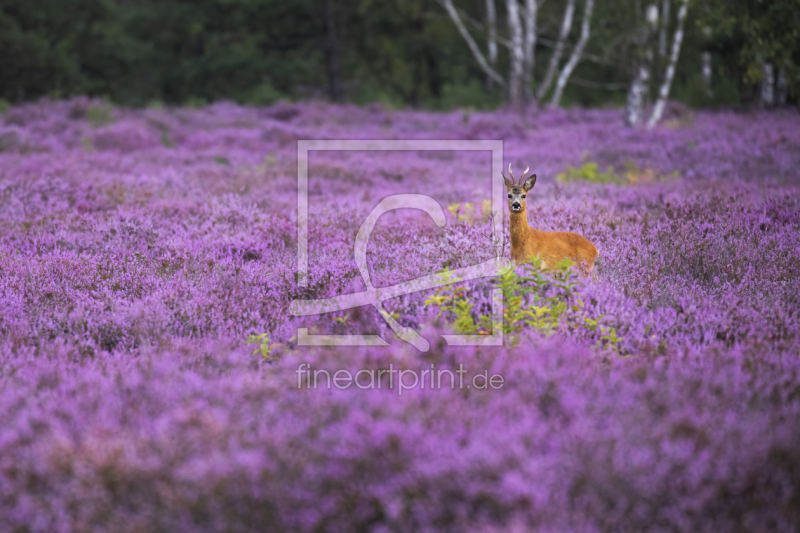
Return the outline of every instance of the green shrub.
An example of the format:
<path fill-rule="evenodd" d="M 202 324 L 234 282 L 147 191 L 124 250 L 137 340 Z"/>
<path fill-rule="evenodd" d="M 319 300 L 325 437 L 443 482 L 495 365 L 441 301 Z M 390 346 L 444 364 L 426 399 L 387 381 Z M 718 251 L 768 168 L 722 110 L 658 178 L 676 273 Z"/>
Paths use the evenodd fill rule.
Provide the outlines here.
<path fill-rule="evenodd" d="M 579 288 L 582 283 L 571 260 L 565 259 L 552 270 L 542 269 L 542 259 L 537 256 L 522 265 L 525 275 L 518 275 L 513 265 L 501 270 L 493 282 L 502 292 L 504 301 L 503 324 L 492 324 L 490 315 L 475 316 L 472 308 L 476 305 L 468 299 L 469 287 L 456 285 L 460 281 L 448 270 L 439 275 L 449 284 L 438 288 L 426 301 L 425 305 L 438 308 L 437 318 L 443 318 L 460 334 L 490 334 L 494 327 L 502 327 L 504 334 L 510 336 L 510 343 L 515 346 L 519 341 L 519 334 L 526 330 L 535 330 L 547 337 L 558 331 L 586 331 L 597 340 L 596 349 L 607 350 L 618 355 L 623 355 L 622 343 L 624 339 L 618 336 L 614 328 L 608 328 L 600 323 L 603 317 L 589 318 L 584 311 L 584 305 L 580 297 Z"/>
<path fill-rule="evenodd" d="M 95 105 L 87 109 L 86 114 L 87 119 L 93 127 L 101 127 L 115 122 L 112 113 L 113 107 L 106 103 L 100 103 L 102 104 Z"/>
<path fill-rule="evenodd" d="M 641 169 L 632 159 L 624 163 L 622 172 L 618 173 L 613 166 L 609 165 L 604 172 L 600 172 L 598 163 L 588 160 L 588 154 L 584 152 L 580 167 L 568 166 L 565 172 L 557 175 L 557 181 L 564 183 L 575 181 L 585 181 L 593 183 L 611 183 L 621 185 L 630 185 L 645 182 L 663 181 L 672 177 L 679 177 L 679 172 L 675 171 L 669 175 L 664 175 L 651 168 Z"/>

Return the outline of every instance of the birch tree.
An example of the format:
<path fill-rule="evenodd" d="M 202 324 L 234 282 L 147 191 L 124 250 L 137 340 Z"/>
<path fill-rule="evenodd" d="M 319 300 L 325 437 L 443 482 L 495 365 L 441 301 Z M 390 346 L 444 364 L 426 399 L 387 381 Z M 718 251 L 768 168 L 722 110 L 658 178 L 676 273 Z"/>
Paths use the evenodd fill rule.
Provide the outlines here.
<path fill-rule="evenodd" d="M 525 99 L 529 101 L 533 99 L 532 87 L 533 79 L 533 73 L 535 65 L 535 48 L 537 37 L 537 21 L 538 7 L 537 0 L 525 0 L 524 23 L 523 77 L 522 81 Z M 508 0 L 512 2 L 516 5 L 516 0 Z"/>
<path fill-rule="evenodd" d="M 494 70 L 486 60 L 475 41 L 470 34 L 464 25 L 460 17 L 451 0 L 439 0 L 439 3 L 445 8 L 463 39 L 465 40 L 469 48 L 479 65 L 489 78 L 504 88 L 506 83 L 503 77 Z M 520 54 L 521 52 L 521 41 L 520 43 Z"/>
<path fill-rule="evenodd" d="M 340 63 L 340 52 L 336 29 L 336 7 L 333 0 L 326 0 L 325 5 L 325 23 L 327 35 L 326 52 L 326 66 L 328 81 L 328 88 L 329 98 L 336 103 L 342 99 Z"/>
<path fill-rule="evenodd" d="M 712 59 L 711 52 L 705 49 L 701 50 L 701 77 L 705 91 L 706 96 L 710 97 L 713 95 L 712 84 Z M 712 27 L 705 21 L 705 23 L 702 29 L 705 40 L 704 46 L 706 46 L 712 35 Z M 707 17 L 709 10 L 709 5 L 707 0 L 704 0 L 703 7 L 704 18 Z"/>
<path fill-rule="evenodd" d="M 762 60 L 760 61 L 762 70 L 762 79 L 760 87 L 760 96 L 759 103 L 761 108 L 768 108 L 774 106 L 774 68 L 772 63 Z"/>
<path fill-rule="evenodd" d="M 537 40 L 537 17 L 538 7 L 537 0 L 525 0 L 524 9 L 520 4 L 520 0 L 506 0 L 506 10 L 509 39 L 502 39 L 497 36 L 496 23 L 496 12 L 494 0 L 486 0 L 488 61 L 467 29 L 460 14 L 453 4 L 453 0 L 437 0 L 446 10 L 460 34 L 466 42 L 472 54 L 487 77 L 487 89 L 494 82 L 505 88 L 510 106 L 521 110 L 525 101 L 538 100 L 544 96 L 552 83 L 556 73 L 574 17 L 576 0 L 568 0 L 557 46 L 551 59 L 543 82 L 535 93 L 532 89 L 535 60 L 535 47 Z M 594 0 L 586 0 L 580 38 L 568 61 L 558 76 L 555 95 L 552 102 L 558 105 L 565 86 L 572 72 L 580 60 L 589 37 L 590 23 Z M 509 48 L 509 73 L 505 79 L 495 70 L 498 42 Z M 473 25 L 483 30 L 482 24 L 471 21 Z"/>
<path fill-rule="evenodd" d="M 670 0 L 662 0 L 661 17 L 661 21 L 659 35 L 659 44 L 658 51 L 659 57 L 664 58 L 667 54 L 667 47 L 668 41 L 667 37 L 670 18 Z"/>
<path fill-rule="evenodd" d="M 594 0 L 585 0 L 581 30 L 581 34 L 578 43 L 574 49 L 567 63 L 562 70 L 558 78 L 553 96 L 550 102 L 554 105 L 559 105 L 565 87 L 568 80 L 583 54 L 583 50 L 589 38 L 590 30 L 590 22 L 594 4 Z"/>
<path fill-rule="evenodd" d="M 664 80 L 659 90 L 658 99 L 647 125 L 648 128 L 653 128 L 662 116 L 666 100 L 670 90 L 676 67 L 677 61 L 679 56 L 684 33 L 684 25 L 688 9 L 688 0 L 682 0 L 678 15 L 677 26 L 673 39 L 669 62 Z"/>
<path fill-rule="evenodd" d="M 644 119 L 644 105 L 650 78 L 650 72 L 653 56 L 650 43 L 652 34 L 656 27 L 658 20 L 658 9 L 655 4 L 650 4 L 646 12 L 646 20 L 639 30 L 636 42 L 637 49 L 636 54 L 637 58 L 634 76 L 628 92 L 625 113 L 625 123 L 629 126 L 640 125 Z"/>
<path fill-rule="evenodd" d="M 514 109 L 522 109 L 523 99 L 522 85 L 524 77 L 523 69 L 524 65 L 523 38 L 520 21 L 519 6 L 516 0 L 506 0 L 507 14 L 510 37 L 510 54 L 511 56 L 508 87 L 509 102 Z"/>
<path fill-rule="evenodd" d="M 775 102 L 777 106 L 781 107 L 785 106 L 787 102 L 788 90 L 788 84 L 785 72 L 785 70 L 781 69 L 778 72 L 776 83 L 775 98 Z"/>
<path fill-rule="evenodd" d="M 701 75 L 705 91 L 707 96 L 711 97 L 713 93 L 712 86 L 712 57 L 710 52 L 706 50 L 701 52 Z M 702 29 L 707 40 L 711 35 L 711 26 L 706 26 Z"/>
<path fill-rule="evenodd" d="M 510 62 L 508 78 L 507 82 L 488 62 L 461 19 L 461 17 L 453 4 L 452 0 L 438 0 L 447 12 L 478 63 L 489 79 L 507 89 L 507 94 L 510 105 L 516 109 L 522 109 L 523 102 L 524 56 L 523 30 L 520 20 L 520 12 L 517 0 L 506 0 L 506 4 L 510 37 L 507 44 L 510 51 Z M 487 0 L 487 13 L 494 8 L 494 4 L 490 7 Z M 492 40 L 497 43 L 496 32 Z"/>
<path fill-rule="evenodd" d="M 799 43 L 798 24 L 800 17 L 797 0 L 703 0 L 708 6 L 704 13 L 707 25 L 711 27 L 713 34 L 733 45 L 740 66 L 744 71 L 744 81 L 749 84 L 760 85 L 756 98 L 757 104 L 763 108 L 779 105 L 784 91 L 796 92 L 800 91 L 800 70 L 797 52 Z"/>
<path fill-rule="evenodd" d="M 494 0 L 486 0 L 487 41 L 488 55 L 488 59 L 490 66 L 494 69 L 496 67 L 498 56 L 497 37 L 496 8 Z M 487 89 L 491 91 L 493 81 L 491 77 L 487 75 Z"/>
<path fill-rule="evenodd" d="M 541 101 L 549 89 L 552 83 L 563 53 L 565 42 L 571 29 L 574 15 L 576 0 L 567 0 L 563 19 L 557 41 L 547 67 L 546 73 L 536 92 L 535 97 L 537 101 Z"/>

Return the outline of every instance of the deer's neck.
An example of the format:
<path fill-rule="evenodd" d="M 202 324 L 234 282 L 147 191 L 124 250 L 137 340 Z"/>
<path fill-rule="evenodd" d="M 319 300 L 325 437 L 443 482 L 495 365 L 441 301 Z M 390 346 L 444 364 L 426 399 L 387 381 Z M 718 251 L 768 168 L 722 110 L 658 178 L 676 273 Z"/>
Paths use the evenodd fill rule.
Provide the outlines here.
<path fill-rule="evenodd" d="M 525 260 L 529 256 L 539 253 L 538 238 L 538 230 L 531 228 L 528 223 L 527 212 L 524 210 L 518 213 L 511 213 L 510 222 L 511 258 L 518 263 Z"/>
<path fill-rule="evenodd" d="M 510 224 L 509 228 L 511 240 L 512 248 L 516 248 L 529 238 L 529 235 L 532 231 L 528 223 L 527 213 L 525 209 L 517 213 L 512 212 L 510 216 Z"/>

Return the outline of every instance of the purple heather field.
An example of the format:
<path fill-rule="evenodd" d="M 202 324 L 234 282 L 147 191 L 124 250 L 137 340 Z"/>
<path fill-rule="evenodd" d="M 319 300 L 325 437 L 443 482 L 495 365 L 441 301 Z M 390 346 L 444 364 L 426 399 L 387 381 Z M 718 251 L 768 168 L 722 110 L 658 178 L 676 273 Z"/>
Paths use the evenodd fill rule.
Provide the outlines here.
<path fill-rule="evenodd" d="M 86 99 L 13 106 L 0 117 L 0 530 L 24 532 L 113 531 L 555 532 L 574 531 L 798 531 L 800 517 L 800 117 L 797 112 L 691 112 L 674 105 L 664 124 L 651 131 L 624 128 L 619 109 L 436 113 L 310 103 L 251 108 L 222 103 L 199 109 L 125 109 Z M 492 258 L 491 223 L 482 207 L 491 194 L 489 152 L 312 152 L 309 165 L 309 285 L 297 284 L 297 139 L 503 139 L 505 161 L 519 174 L 527 165 L 540 177 L 528 200 L 529 223 L 541 229 L 579 231 L 599 248 L 598 282 L 580 281 L 567 317 L 546 331 L 526 324 L 505 336 L 505 347 L 452 347 L 439 334 L 455 331 L 455 314 L 425 303 L 431 291 L 394 298 L 384 305 L 403 326 L 413 327 L 432 343 L 425 353 L 396 338 L 372 306 L 315 317 L 291 317 L 290 301 L 358 292 L 365 289 L 352 254 L 359 225 L 380 199 L 395 193 L 427 193 L 445 208 L 448 223 L 440 229 L 421 211 L 392 212 L 381 217 L 369 243 L 367 260 L 374 286 L 386 286 Z M 501 389 L 432 388 L 298 388 L 298 366 L 304 362 L 316 369 L 466 369 L 467 375 L 498 374 L 505 380 Z M 296 346 L 297 327 L 333 334 L 381 334 L 391 346 L 334 348 Z M 560 173 L 594 163 L 615 168 L 616 183 L 556 179 Z M 467 294 L 475 318 L 487 305 L 490 280 L 471 282 Z M 263 351 L 247 338 L 265 333 Z"/>

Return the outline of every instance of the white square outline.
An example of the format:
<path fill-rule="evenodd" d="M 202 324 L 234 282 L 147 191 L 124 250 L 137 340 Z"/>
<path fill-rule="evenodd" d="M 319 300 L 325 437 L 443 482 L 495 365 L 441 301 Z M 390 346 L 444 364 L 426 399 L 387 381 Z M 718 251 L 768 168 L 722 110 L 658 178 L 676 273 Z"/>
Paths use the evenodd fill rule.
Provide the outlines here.
<path fill-rule="evenodd" d="M 502 253 L 503 225 L 502 209 L 495 210 L 495 206 L 501 206 L 504 196 L 502 175 L 503 153 L 503 140 L 304 140 L 297 140 L 298 202 L 297 220 L 298 231 L 297 284 L 305 288 L 308 284 L 308 159 L 309 151 L 491 151 L 491 211 L 493 215 L 493 241 L 495 245 L 495 259 L 499 260 Z M 501 289 L 493 288 L 492 293 L 492 335 L 442 335 L 448 345 L 470 346 L 475 345 L 503 345 L 503 298 Z M 387 342 L 377 335 L 310 335 L 307 328 L 297 328 L 297 345 L 312 346 L 347 345 L 352 346 L 376 345 L 387 346 Z M 426 352 L 428 343 L 423 340 L 425 348 L 419 348 Z"/>

